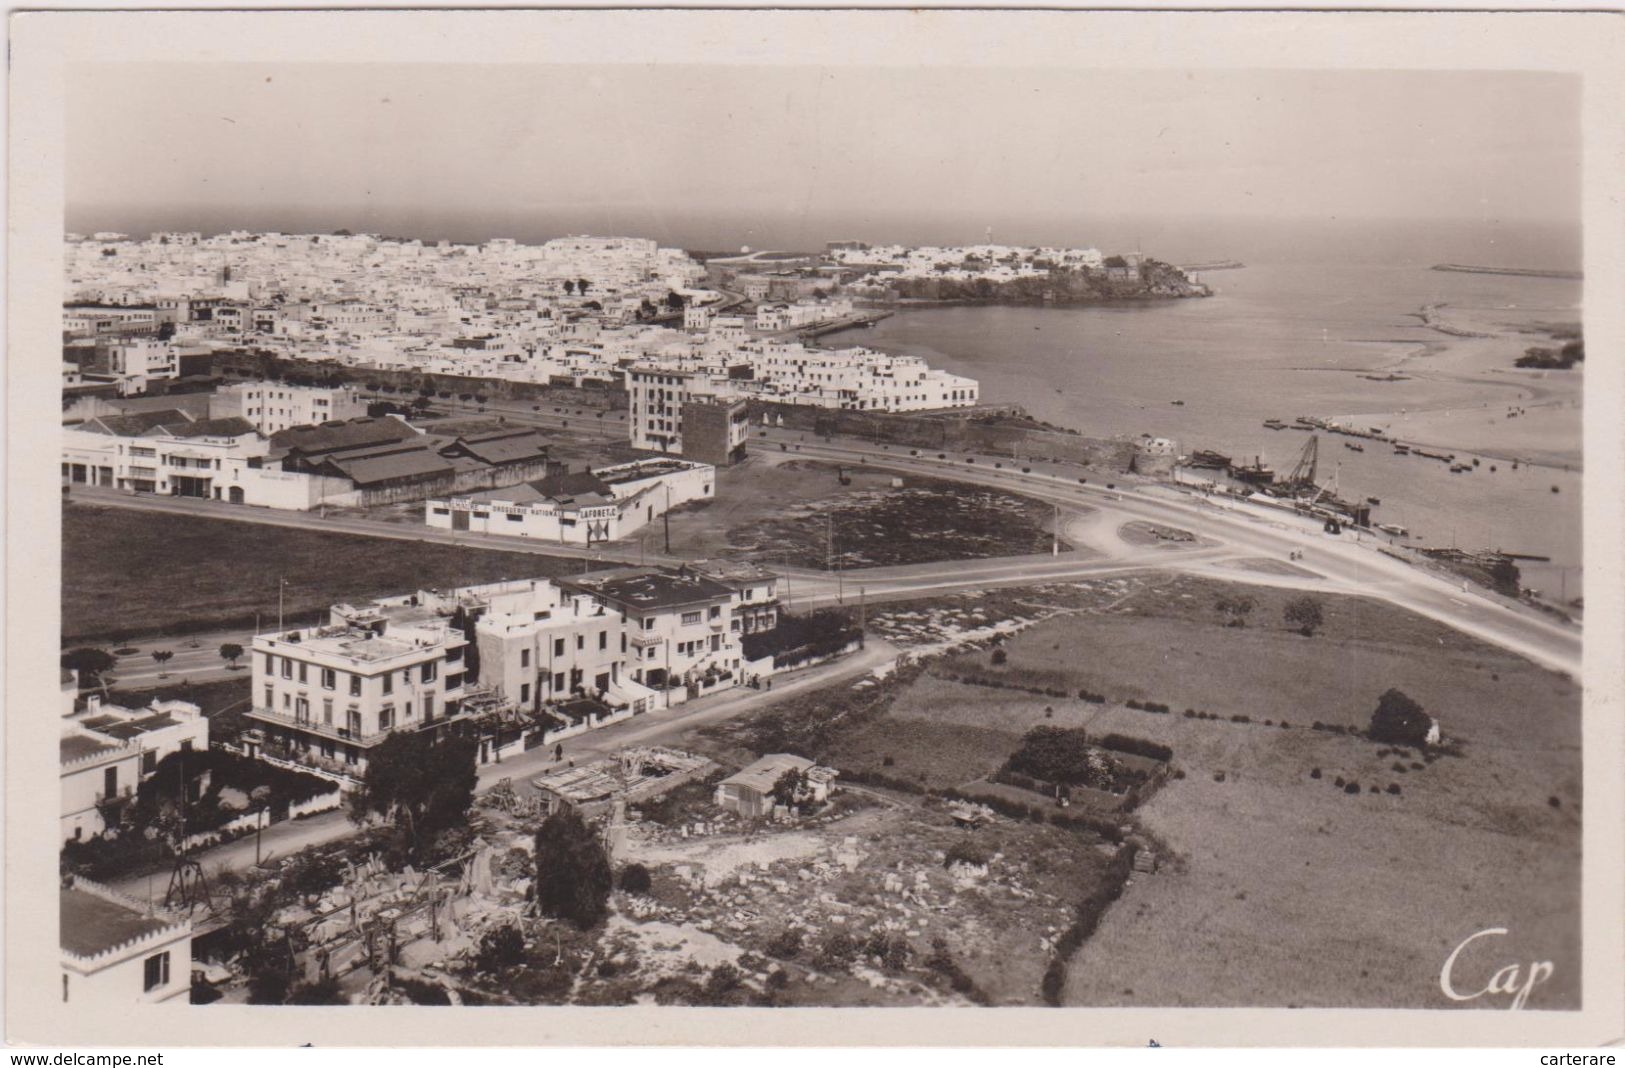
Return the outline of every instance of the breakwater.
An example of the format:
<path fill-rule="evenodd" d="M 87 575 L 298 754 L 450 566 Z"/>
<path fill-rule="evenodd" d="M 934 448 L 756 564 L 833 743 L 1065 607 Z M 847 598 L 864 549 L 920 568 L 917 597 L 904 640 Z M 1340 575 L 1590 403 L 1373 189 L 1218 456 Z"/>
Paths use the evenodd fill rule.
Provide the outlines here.
<path fill-rule="evenodd" d="M 1435 264 L 1431 270 L 1447 272 L 1561 279 L 1568 280 L 1579 280 L 1584 276 L 1581 271 L 1511 267 L 1505 267 L 1453 264 Z"/>

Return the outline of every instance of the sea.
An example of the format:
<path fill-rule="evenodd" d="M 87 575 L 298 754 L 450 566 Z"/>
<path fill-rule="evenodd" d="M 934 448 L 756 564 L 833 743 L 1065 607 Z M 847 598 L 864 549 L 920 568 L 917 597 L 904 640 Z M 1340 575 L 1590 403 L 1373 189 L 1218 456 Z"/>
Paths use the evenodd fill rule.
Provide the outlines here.
<path fill-rule="evenodd" d="M 1579 281 L 1432 271 L 1429 263 L 1279 262 L 1248 256 L 1245 268 L 1202 273 L 1215 295 L 1203 299 L 1063 308 L 987 305 L 905 309 L 867 329 L 827 335 L 825 345 L 857 344 L 925 358 L 930 365 L 979 379 L 984 403 L 1019 403 L 1035 418 L 1099 437 L 1151 435 L 1173 438 L 1184 452 L 1208 449 L 1289 472 L 1304 450 L 1308 432 L 1265 430 L 1263 421 L 1308 415 L 1332 418 L 1352 413 L 1483 406 L 1488 424 L 1516 400 L 1517 389 L 1412 378 L 1401 382 L 1371 381 L 1360 374 L 1385 375 L 1402 357 L 1445 339 L 1417 317 L 1424 305 L 1443 303 L 1476 309 L 1503 309 L 1513 321 L 1578 322 Z M 1362 453 L 1344 447 L 1352 438 L 1320 434 L 1318 479 L 1323 485 L 1335 477 L 1340 497 L 1378 500 L 1373 521 L 1407 527 L 1411 546 L 1490 548 L 1551 559 L 1522 563 L 1524 584 L 1556 597 L 1578 597 L 1581 587 L 1581 471 L 1545 465 L 1518 464 L 1453 447 L 1462 463 L 1481 456 L 1473 473 L 1451 474 L 1447 463 L 1394 453 L 1387 444 L 1364 440 Z"/>

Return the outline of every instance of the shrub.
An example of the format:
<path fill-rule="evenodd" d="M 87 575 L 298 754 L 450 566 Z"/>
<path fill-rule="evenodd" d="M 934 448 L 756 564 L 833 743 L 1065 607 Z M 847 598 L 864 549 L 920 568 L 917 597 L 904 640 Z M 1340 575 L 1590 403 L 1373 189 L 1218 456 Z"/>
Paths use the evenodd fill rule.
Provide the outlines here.
<path fill-rule="evenodd" d="M 622 868 L 620 879 L 620 887 L 623 892 L 638 894 L 647 894 L 652 886 L 652 878 L 647 867 L 639 863 L 631 863 Z"/>
<path fill-rule="evenodd" d="M 882 759 L 882 766 L 887 767 L 891 767 L 895 766 L 895 759 L 890 755 L 884 755 Z"/>
<path fill-rule="evenodd" d="M 769 940 L 765 947 L 766 952 L 773 957 L 788 960 L 796 958 L 801 953 L 804 946 L 804 936 L 801 930 L 794 928 L 786 928 Z"/>
<path fill-rule="evenodd" d="M 828 933 L 820 943 L 817 956 L 819 966 L 827 969 L 848 967 L 858 954 L 859 947 L 852 935 L 843 930 L 835 930 Z"/>
<path fill-rule="evenodd" d="M 1319 780 L 1322 776 L 1322 772 L 1320 768 L 1316 766 L 1310 773 L 1310 778 Z"/>
<path fill-rule="evenodd" d="M 1102 748 L 1142 756 L 1166 763 L 1172 759 L 1173 751 L 1169 746 L 1143 739 L 1130 737 L 1112 733 L 1096 740 L 1095 744 Z"/>
<path fill-rule="evenodd" d="M 1185 718 L 1194 718 L 1198 715 L 1194 709 L 1187 709 L 1184 714 Z"/>
<path fill-rule="evenodd" d="M 1360 793 L 1360 785 L 1356 782 L 1349 782 L 1345 787 L 1345 793 L 1351 795 Z"/>
<path fill-rule="evenodd" d="M 494 973 L 523 962 L 525 955 L 524 939 L 518 928 L 512 925 L 505 925 L 487 931 L 482 937 L 476 956 L 477 967 L 483 973 Z"/>
<path fill-rule="evenodd" d="M 961 840 L 954 843 L 946 852 L 944 864 L 945 868 L 950 867 L 957 863 L 966 864 L 979 867 L 987 865 L 990 860 L 990 854 L 986 849 L 968 841 Z"/>
<path fill-rule="evenodd" d="M 991 663 L 995 665 L 1004 665 L 1007 661 L 1007 654 L 1005 650 L 1001 648 L 997 648 L 992 652 L 991 659 Z"/>
<path fill-rule="evenodd" d="M 1394 795 L 1398 795 L 1402 792 L 1400 786 L 1397 784 L 1389 784 L 1387 788 L 1387 793 Z"/>
<path fill-rule="evenodd" d="M 1554 795 L 1548 798 L 1548 805 L 1554 809 L 1557 809 L 1561 807 L 1561 802 L 1559 798 Z"/>
<path fill-rule="evenodd" d="M 1226 781 L 1226 773 L 1221 770 L 1215 772 L 1213 776 L 1213 781 L 1217 783 L 1222 783 Z"/>
<path fill-rule="evenodd" d="M 1346 784 L 1345 780 L 1340 775 L 1334 779 L 1334 786 L 1338 788 L 1343 788 Z"/>
<path fill-rule="evenodd" d="M 1391 770 L 1402 775 L 1408 772 L 1406 766 L 1403 762 L 1397 762 L 1397 761 L 1391 765 Z"/>

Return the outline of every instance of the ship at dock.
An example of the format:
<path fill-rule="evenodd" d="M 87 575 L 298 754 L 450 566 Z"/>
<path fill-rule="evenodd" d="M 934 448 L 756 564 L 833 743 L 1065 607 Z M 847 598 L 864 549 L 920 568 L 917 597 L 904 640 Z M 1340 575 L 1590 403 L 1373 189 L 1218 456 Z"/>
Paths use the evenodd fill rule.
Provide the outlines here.
<path fill-rule="evenodd" d="M 1189 470 L 1221 471 L 1236 487 L 1258 497 L 1271 498 L 1294 511 L 1326 521 L 1328 531 L 1335 525 L 1347 524 L 1370 529 L 1373 499 L 1348 501 L 1340 496 L 1337 472 L 1325 486 L 1319 480 L 1319 435 L 1310 435 L 1294 468 L 1281 478 L 1256 455 L 1252 463 L 1237 462 L 1221 454 L 1205 451 L 1194 453 L 1184 459 L 1181 466 Z"/>

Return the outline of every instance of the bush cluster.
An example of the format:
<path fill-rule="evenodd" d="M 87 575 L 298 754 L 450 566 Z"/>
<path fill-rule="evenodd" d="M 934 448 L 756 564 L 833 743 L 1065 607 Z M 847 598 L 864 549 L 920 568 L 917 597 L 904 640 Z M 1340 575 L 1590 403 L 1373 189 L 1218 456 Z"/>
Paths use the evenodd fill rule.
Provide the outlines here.
<path fill-rule="evenodd" d="M 1133 698 L 1125 702 L 1125 706 L 1131 709 L 1160 714 L 1169 714 L 1172 710 L 1167 704 L 1153 701 L 1140 701 Z"/>
<path fill-rule="evenodd" d="M 1125 845 L 1118 849 L 1097 887 L 1074 907 L 1074 921 L 1057 940 L 1054 956 L 1043 978 L 1041 991 L 1046 1003 L 1052 1006 L 1060 1006 L 1069 960 L 1086 939 L 1093 934 L 1110 905 L 1119 898 L 1131 871 L 1135 852 L 1134 846 Z"/>

